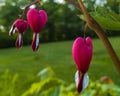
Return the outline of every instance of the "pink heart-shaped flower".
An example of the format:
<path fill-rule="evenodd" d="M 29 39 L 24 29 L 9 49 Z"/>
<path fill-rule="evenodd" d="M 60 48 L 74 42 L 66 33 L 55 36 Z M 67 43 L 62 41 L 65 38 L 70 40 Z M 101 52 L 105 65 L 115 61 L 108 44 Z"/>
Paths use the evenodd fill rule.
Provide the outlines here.
<path fill-rule="evenodd" d="M 33 51 L 37 51 L 39 47 L 39 33 L 43 28 L 45 25 L 47 21 L 47 15 L 45 11 L 43 10 L 39 10 L 39 11 L 33 8 L 34 9 L 30 9 L 27 14 L 27 18 L 30 26 L 32 29 L 34 33 L 32 43 L 32 47 Z"/>
<path fill-rule="evenodd" d="M 93 50 L 92 42 L 90 37 L 88 37 L 85 39 L 84 39 L 80 37 L 78 37 L 74 42 L 72 48 L 72 52 L 73 58 L 75 62 L 77 68 L 79 72 L 86 73 L 88 70 L 90 63 L 90 62 L 92 58 L 92 48 Z"/>
<path fill-rule="evenodd" d="M 23 33 L 28 27 L 28 22 L 26 20 L 18 19 L 14 22 L 15 27 L 17 28 L 18 32 L 23 34 Z"/>
<path fill-rule="evenodd" d="M 9 32 L 9 35 L 13 35 L 16 29 L 17 29 L 18 33 L 19 33 L 23 34 L 24 32 L 28 27 L 28 22 L 26 20 L 18 19 L 13 23 L 13 24 Z"/>
<path fill-rule="evenodd" d="M 79 37 L 74 41 L 72 48 L 72 52 L 73 58 L 77 68 L 78 72 L 77 73 L 77 77 L 76 82 L 77 80 L 77 90 L 79 93 L 83 90 L 85 86 L 84 85 L 85 80 L 83 79 L 87 76 L 84 75 L 87 73 L 90 63 L 90 62 L 92 58 L 92 52 L 93 48 L 91 38 L 89 37 L 85 38 L 87 39 Z"/>
<path fill-rule="evenodd" d="M 18 48 L 22 47 L 23 41 L 23 35 L 24 31 L 28 28 L 28 22 L 26 20 L 18 19 L 14 22 L 14 24 L 15 26 L 18 31 L 19 34 L 18 35 L 16 42 L 16 48 Z"/>
<path fill-rule="evenodd" d="M 22 46 L 23 42 L 23 35 L 24 31 L 28 28 L 28 22 L 26 21 L 27 20 L 17 19 L 13 24 L 9 32 L 9 35 L 13 35 L 16 29 L 18 32 L 18 36 L 16 42 L 16 48 L 20 48 Z"/>
<path fill-rule="evenodd" d="M 27 18 L 30 26 L 35 33 L 37 33 L 41 31 L 45 25 L 47 21 L 47 15 L 45 11 L 43 10 L 39 10 L 39 11 L 33 8 L 34 9 L 30 9 L 27 14 Z"/>

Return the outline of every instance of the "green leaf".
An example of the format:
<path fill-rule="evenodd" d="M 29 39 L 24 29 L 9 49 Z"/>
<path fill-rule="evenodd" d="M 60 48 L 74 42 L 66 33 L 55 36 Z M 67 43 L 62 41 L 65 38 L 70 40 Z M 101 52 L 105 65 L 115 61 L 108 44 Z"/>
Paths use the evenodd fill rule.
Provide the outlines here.
<path fill-rule="evenodd" d="M 49 90 L 43 91 L 40 93 L 40 96 L 60 96 L 60 92 L 61 90 L 60 86 L 56 87 L 58 86 L 54 87 L 51 87 Z"/>
<path fill-rule="evenodd" d="M 38 94 L 40 94 L 41 92 L 44 92 L 44 91 L 46 92 L 47 91 L 50 90 L 52 88 L 60 85 L 61 83 L 60 80 L 56 78 L 49 78 L 44 80 L 40 82 L 34 83 L 31 85 L 31 88 L 24 93 L 22 94 L 22 96 L 33 96 L 36 95 L 39 96 Z M 41 95 L 40 96 L 41 96 Z"/>
<path fill-rule="evenodd" d="M 102 89 L 105 93 L 107 91 L 108 92 L 109 90 L 109 93 L 115 96 L 118 96 L 120 93 L 120 88 L 116 85 L 112 85 L 104 84 L 102 85 Z"/>
<path fill-rule="evenodd" d="M 55 77 L 55 74 L 51 67 L 48 67 L 44 69 L 38 73 L 38 75 L 40 78 L 40 80 L 44 80 L 50 77 Z"/>
<path fill-rule="evenodd" d="M 120 15 L 117 14 L 111 10 L 109 10 L 104 7 L 97 7 L 95 12 L 91 12 L 90 15 L 99 23 L 102 28 L 109 30 L 120 30 Z M 85 17 L 83 15 L 79 15 L 79 17 L 83 20 L 85 20 Z"/>

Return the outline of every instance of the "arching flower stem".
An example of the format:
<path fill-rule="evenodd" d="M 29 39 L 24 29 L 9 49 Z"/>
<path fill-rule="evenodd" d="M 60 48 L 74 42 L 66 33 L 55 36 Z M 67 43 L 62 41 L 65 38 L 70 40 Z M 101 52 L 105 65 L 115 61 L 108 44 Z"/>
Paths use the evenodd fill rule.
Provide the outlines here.
<path fill-rule="evenodd" d="M 38 4 L 40 3 L 40 0 L 36 0 L 31 3 L 25 6 L 23 10 L 22 15 L 18 18 L 23 19 L 24 16 L 26 12 L 31 5 L 39 3 Z"/>

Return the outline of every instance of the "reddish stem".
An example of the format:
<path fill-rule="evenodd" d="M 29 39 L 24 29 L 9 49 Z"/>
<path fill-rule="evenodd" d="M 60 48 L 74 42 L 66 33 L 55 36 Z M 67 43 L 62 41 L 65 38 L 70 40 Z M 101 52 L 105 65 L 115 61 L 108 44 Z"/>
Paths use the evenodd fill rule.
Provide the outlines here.
<path fill-rule="evenodd" d="M 36 0 L 31 3 L 25 6 L 24 10 L 23 8 L 23 12 L 22 15 L 18 18 L 23 19 L 24 16 L 29 7 L 34 4 L 40 3 L 40 0 Z"/>

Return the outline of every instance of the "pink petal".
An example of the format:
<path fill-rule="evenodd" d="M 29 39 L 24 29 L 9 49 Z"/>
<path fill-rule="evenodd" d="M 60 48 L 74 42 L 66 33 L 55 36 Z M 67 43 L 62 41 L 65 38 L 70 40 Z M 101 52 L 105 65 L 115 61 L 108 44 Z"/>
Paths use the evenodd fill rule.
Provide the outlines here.
<path fill-rule="evenodd" d="M 31 28 L 32 28 L 33 31 L 37 33 L 41 31 L 45 25 L 47 20 L 47 15 L 45 11 L 43 10 L 37 11 L 37 10 L 33 8 L 34 9 L 30 9 L 27 14 L 27 18 Z"/>
<path fill-rule="evenodd" d="M 72 51 L 73 58 L 75 62 L 76 66 L 78 70 L 79 71 L 85 73 L 86 73 L 87 69 L 88 71 L 89 66 L 92 56 L 92 43 L 90 38 L 88 38 L 90 37 L 86 38 L 86 40 L 80 37 L 78 37 L 74 42 L 73 44 Z"/>
<path fill-rule="evenodd" d="M 19 33 L 23 33 L 28 27 L 28 22 L 26 20 L 18 19 L 17 19 L 14 24 L 16 27 Z"/>

